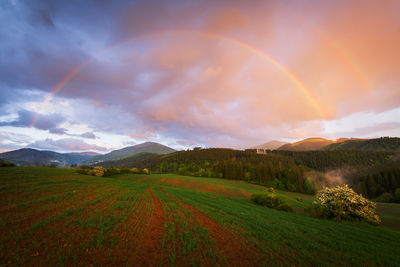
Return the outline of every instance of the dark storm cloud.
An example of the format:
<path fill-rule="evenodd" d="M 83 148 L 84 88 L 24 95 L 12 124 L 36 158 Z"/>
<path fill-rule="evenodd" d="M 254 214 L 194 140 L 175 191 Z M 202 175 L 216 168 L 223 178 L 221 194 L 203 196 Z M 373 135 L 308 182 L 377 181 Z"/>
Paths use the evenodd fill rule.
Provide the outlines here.
<path fill-rule="evenodd" d="M 46 115 L 40 114 L 26 110 L 20 110 L 18 113 L 18 117 L 16 120 L 9 122 L 0 122 L 0 126 L 28 127 L 32 126 L 38 129 L 43 130 L 48 130 L 51 132 L 60 134 L 63 129 L 57 128 L 57 126 L 65 121 L 65 118 L 58 114 L 50 114 Z M 35 121 L 34 125 L 31 124 Z"/>
<path fill-rule="evenodd" d="M 90 42 L 96 40 L 100 43 L 107 42 L 108 34 L 113 26 L 112 21 L 116 11 L 114 1 L 6 1 L 0 2 L 0 35 L 1 39 L 0 46 L 0 78 L 1 82 L 16 89 L 34 89 L 49 91 L 67 74 L 75 67 L 88 58 L 91 51 Z"/>

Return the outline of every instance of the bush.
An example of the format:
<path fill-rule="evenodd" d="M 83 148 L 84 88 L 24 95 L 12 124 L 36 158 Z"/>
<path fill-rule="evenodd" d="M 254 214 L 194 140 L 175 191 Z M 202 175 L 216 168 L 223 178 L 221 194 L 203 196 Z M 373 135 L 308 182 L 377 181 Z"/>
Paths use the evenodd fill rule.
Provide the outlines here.
<path fill-rule="evenodd" d="M 289 204 L 285 202 L 283 198 L 273 193 L 267 193 L 263 192 L 265 193 L 253 193 L 251 197 L 251 200 L 257 204 L 278 210 L 284 211 L 293 212 L 292 208 Z"/>
<path fill-rule="evenodd" d="M 268 192 L 275 193 L 275 191 L 273 187 L 271 187 L 267 188 L 267 190 Z"/>
<path fill-rule="evenodd" d="M 95 166 L 89 173 L 92 175 L 100 177 L 104 176 L 104 175 L 106 171 L 107 170 L 103 167 L 99 166 Z"/>
<path fill-rule="evenodd" d="M 130 171 L 131 172 L 136 174 L 140 174 L 142 172 L 137 168 L 131 168 Z"/>
<path fill-rule="evenodd" d="M 111 166 L 111 167 L 108 168 L 103 170 L 103 175 L 101 176 L 111 176 L 113 175 L 120 174 L 120 170 L 119 168 L 115 168 Z"/>
<path fill-rule="evenodd" d="M 313 210 L 314 214 L 321 217 L 338 219 L 339 220 L 356 220 L 365 221 L 372 224 L 379 224 L 380 222 L 379 216 L 375 214 L 376 204 L 356 193 L 346 185 L 342 186 L 338 186 L 331 188 L 326 188 L 318 192 L 316 196 L 316 199 L 313 204 L 314 206 Z"/>
<path fill-rule="evenodd" d="M 0 161 L 0 167 L 14 167 L 15 165 L 14 163 L 7 161 Z"/>

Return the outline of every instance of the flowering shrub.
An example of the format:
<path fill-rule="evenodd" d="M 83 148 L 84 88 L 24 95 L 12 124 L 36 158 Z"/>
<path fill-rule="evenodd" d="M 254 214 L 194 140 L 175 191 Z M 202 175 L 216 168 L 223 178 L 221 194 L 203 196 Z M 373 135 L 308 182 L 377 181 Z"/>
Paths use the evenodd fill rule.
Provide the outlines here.
<path fill-rule="evenodd" d="M 76 170 L 77 173 L 88 175 L 97 176 L 104 176 L 106 169 L 100 166 L 96 166 L 91 169 L 85 169 L 87 168 L 81 169 Z"/>
<path fill-rule="evenodd" d="M 99 177 L 103 176 L 106 170 L 104 167 L 99 166 L 95 166 L 91 171 L 90 174 L 92 175 L 99 176 Z"/>
<path fill-rule="evenodd" d="M 105 168 L 101 166 L 89 167 L 90 166 L 85 166 L 82 168 L 80 168 L 76 170 L 77 173 L 82 174 L 95 176 L 102 177 L 106 177 L 121 174 L 130 173 L 144 173 L 148 174 L 150 173 L 148 169 L 145 169 L 142 171 L 136 168 L 129 169 L 127 168 L 117 168 L 110 166 L 112 167 Z"/>
<path fill-rule="evenodd" d="M 264 193 L 253 193 L 251 197 L 251 200 L 257 204 L 275 209 L 284 211 L 293 212 L 293 210 L 291 206 L 287 203 L 285 201 L 283 198 L 273 193 L 268 193 L 262 192 Z"/>
<path fill-rule="evenodd" d="M 361 220 L 373 224 L 379 224 L 380 222 L 379 216 L 375 214 L 376 204 L 356 193 L 346 185 L 342 186 L 338 186 L 331 188 L 326 188 L 318 192 L 316 196 L 316 200 L 313 202 L 314 206 L 313 210 L 315 215 L 328 218 L 333 218 L 343 220 Z"/>
<path fill-rule="evenodd" d="M 140 170 L 137 168 L 132 168 L 131 167 L 130 172 L 138 174 L 140 173 Z"/>

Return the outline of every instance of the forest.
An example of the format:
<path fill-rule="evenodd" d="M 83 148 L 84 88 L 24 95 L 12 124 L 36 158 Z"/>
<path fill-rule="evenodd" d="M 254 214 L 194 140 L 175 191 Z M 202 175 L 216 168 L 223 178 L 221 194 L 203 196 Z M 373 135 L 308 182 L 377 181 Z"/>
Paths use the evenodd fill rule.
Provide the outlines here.
<path fill-rule="evenodd" d="M 258 154 L 253 150 L 242 151 L 238 150 L 218 148 L 210 148 L 206 149 L 196 148 L 193 150 L 181 151 L 165 155 L 153 155 L 145 154 L 120 161 L 106 162 L 101 166 L 110 167 L 108 166 L 148 168 L 153 172 L 168 173 L 200 177 L 213 177 L 237 180 L 244 180 L 249 182 L 273 187 L 278 189 L 306 193 L 314 193 L 323 186 L 323 179 L 328 179 L 325 174 L 329 171 L 343 170 L 342 175 L 345 182 L 358 192 L 369 198 L 373 199 L 381 197 L 382 201 L 393 202 L 399 201 L 400 188 L 396 195 L 396 189 L 400 187 L 400 170 L 399 157 L 396 152 L 380 151 L 303 151 L 299 152 L 287 151 L 271 151 L 266 154 Z M 312 177 L 317 175 L 318 179 L 313 179 Z"/>

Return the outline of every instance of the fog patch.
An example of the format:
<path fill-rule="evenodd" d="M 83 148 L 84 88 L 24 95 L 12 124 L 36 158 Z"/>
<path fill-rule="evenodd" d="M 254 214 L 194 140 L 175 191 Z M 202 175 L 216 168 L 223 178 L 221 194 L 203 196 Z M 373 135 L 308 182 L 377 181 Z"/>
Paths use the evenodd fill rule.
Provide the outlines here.
<path fill-rule="evenodd" d="M 353 168 L 348 167 L 344 167 L 338 169 L 330 170 L 324 173 L 315 171 L 307 172 L 306 177 L 310 179 L 313 183 L 316 190 L 321 190 L 327 187 L 332 187 L 339 186 L 347 184 L 350 185 L 351 181 L 350 181 L 345 177 L 350 177 L 353 172 L 357 171 Z"/>

